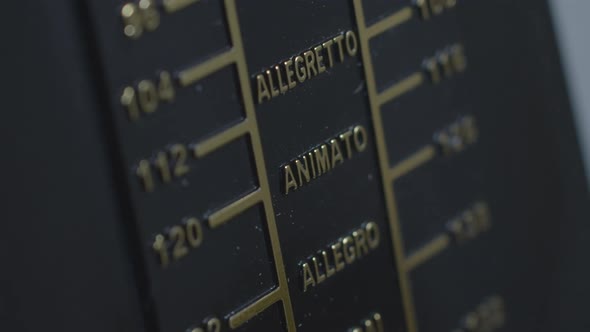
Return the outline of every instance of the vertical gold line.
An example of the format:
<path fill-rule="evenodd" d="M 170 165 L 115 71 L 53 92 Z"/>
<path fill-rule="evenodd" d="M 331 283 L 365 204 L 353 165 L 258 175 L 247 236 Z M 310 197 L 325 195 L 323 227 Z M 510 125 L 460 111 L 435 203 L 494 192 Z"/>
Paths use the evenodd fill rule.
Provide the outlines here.
<path fill-rule="evenodd" d="M 275 264 L 278 281 L 287 327 L 287 331 L 292 332 L 296 331 L 296 326 L 295 324 L 288 286 L 275 218 L 268 181 L 267 174 L 259 132 L 251 90 L 245 53 L 243 48 L 242 39 L 235 0 L 225 0 L 225 7 L 232 44 L 237 53 L 237 58 L 236 65 L 238 73 L 246 116 L 251 122 L 251 133 L 250 137 L 257 173 L 260 188 L 262 195 L 268 231 L 271 243 L 273 257 Z"/>
<path fill-rule="evenodd" d="M 367 33 L 367 29 L 361 0 L 353 0 L 358 30 L 367 87 L 378 154 L 382 182 L 390 226 L 390 233 L 393 244 L 393 254 L 395 258 L 398 272 L 399 285 L 401 293 L 408 332 L 417 332 L 417 325 L 415 317 L 415 311 L 410 283 L 408 274 L 404 267 L 405 256 L 404 251 L 404 245 L 401 233 L 401 229 L 397 212 L 396 202 L 391 182 L 387 181 L 387 176 L 389 168 L 389 163 L 384 132 L 378 99 L 377 90 L 369 45 L 369 39 Z"/>

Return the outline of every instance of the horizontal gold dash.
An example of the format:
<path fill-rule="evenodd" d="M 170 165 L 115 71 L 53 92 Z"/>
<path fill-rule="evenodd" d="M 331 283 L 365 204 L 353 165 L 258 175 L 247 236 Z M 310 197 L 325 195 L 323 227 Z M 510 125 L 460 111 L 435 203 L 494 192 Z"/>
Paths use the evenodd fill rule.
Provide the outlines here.
<path fill-rule="evenodd" d="M 200 1 L 201 0 L 163 0 L 163 6 L 166 12 L 168 13 L 172 13 L 183 9 L 191 5 Z"/>
<path fill-rule="evenodd" d="M 196 158 L 201 158 L 218 149 L 241 137 L 249 132 L 250 128 L 250 122 L 246 119 L 239 123 L 213 136 L 193 146 L 193 153 Z"/>
<path fill-rule="evenodd" d="M 424 81 L 424 75 L 420 72 L 416 72 L 399 82 L 388 88 L 377 96 L 377 102 L 380 106 L 387 102 L 397 98 L 402 95 L 420 86 Z"/>
<path fill-rule="evenodd" d="M 418 250 L 408 257 L 406 259 L 404 264 L 406 272 L 410 272 L 417 267 L 423 264 L 432 258 L 446 249 L 450 244 L 450 237 L 446 234 L 441 234 L 434 239 L 426 245 Z"/>
<path fill-rule="evenodd" d="M 239 327 L 275 303 L 282 299 L 282 292 L 280 288 L 277 288 L 269 293 L 258 299 L 253 303 L 229 317 L 229 325 L 231 329 L 235 329 Z"/>
<path fill-rule="evenodd" d="M 395 180 L 407 174 L 413 170 L 430 161 L 436 156 L 436 149 L 433 145 L 429 145 L 424 147 L 407 158 L 397 164 L 389 170 L 388 178 L 391 181 Z"/>
<path fill-rule="evenodd" d="M 224 52 L 209 59 L 204 62 L 184 70 L 179 73 L 179 79 L 181 86 L 185 87 L 192 84 L 209 75 L 235 62 L 236 60 L 236 51 L 232 48 Z"/>
<path fill-rule="evenodd" d="M 260 189 L 258 189 L 242 197 L 217 211 L 211 214 L 208 218 L 208 223 L 211 228 L 214 229 L 224 224 L 236 216 L 258 203 L 262 201 L 262 194 Z"/>
<path fill-rule="evenodd" d="M 412 8 L 408 6 L 396 12 L 374 24 L 367 28 L 367 35 L 369 39 L 374 37 L 388 30 L 404 23 L 408 21 L 412 18 L 414 12 Z"/>

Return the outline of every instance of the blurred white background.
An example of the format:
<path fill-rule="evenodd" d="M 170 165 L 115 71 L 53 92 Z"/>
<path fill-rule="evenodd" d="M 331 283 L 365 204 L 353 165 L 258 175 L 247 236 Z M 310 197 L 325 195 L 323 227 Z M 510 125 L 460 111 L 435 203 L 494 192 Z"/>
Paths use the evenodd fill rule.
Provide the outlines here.
<path fill-rule="evenodd" d="M 573 108 L 579 139 L 584 155 L 587 178 L 590 186 L 590 16 L 590 0 L 550 0 L 563 63 Z"/>

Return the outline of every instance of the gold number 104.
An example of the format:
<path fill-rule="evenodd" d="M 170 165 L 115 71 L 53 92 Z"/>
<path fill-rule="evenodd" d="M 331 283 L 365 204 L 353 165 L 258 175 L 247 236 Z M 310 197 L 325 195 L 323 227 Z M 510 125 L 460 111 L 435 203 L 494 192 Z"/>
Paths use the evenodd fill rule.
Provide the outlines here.
<path fill-rule="evenodd" d="M 148 79 L 142 80 L 134 87 L 130 86 L 125 87 L 120 99 L 121 104 L 126 108 L 130 121 L 135 121 L 139 119 L 142 114 L 147 114 L 154 113 L 158 108 L 161 101 L 172 102 L 175 97 L 175 90 L 171 74 L 165 70 L 160 73 L 157 81 L 147 80 Z"/>

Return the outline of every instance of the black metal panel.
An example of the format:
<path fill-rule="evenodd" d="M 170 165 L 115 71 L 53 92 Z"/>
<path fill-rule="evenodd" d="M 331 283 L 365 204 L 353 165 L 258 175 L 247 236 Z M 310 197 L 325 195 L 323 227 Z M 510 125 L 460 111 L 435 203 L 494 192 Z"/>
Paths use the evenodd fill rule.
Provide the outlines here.
<path fill-rule="evenodd" d="M 87 0 L 22 3 L 11 21 L 22 28 L 25 66 L 8 69 L 21 79 L 8 105 L 3 121 L 10 139 L 3 143 L 7 154 L 3 196 L 5 204 L 0 297 L 1 324 L 11 331 L 57 330 L 195 332 L 218 331 L 351 331 L 379 312 L 386 332 L 468 331 L 466 317 L 492 296 L 502 299 L 505 321 L 493 331 L 580 331 L 590 324 L 583 310 L 589 291 L 586 282 L 590 204 L 546 1 L 442 1 L 448 8 L 437 14 L 423 20 L 418 1 L 356 1 L 200 0 L 167 14 L 164 1 Z M 280 88 L 275 66 L 284 72 L 287 60 L 297 69 L 296 56 L 317 58 L 328 46 L 313 49 L 331 40 L 334 60 L 325 73 L 318 73 L 259 103 L 260 80 Z M 148 111 L 142 103 L 137 118 L 122 104 L 123 91 L 134 91 L 137 99 L 143 83 L 159 85 L 162 72 L 171 74 L 175 97 Z M 487 203 L 493 226 L 469 241 L 459 243 L 449 225 L 478 202 Z M 160 17 L 157 27 L 135 39 L 125 36 L 121 11 L 151 4 Z M 468 117 L 476 120 L 478 140 L 447 156 L 438 135 Z M 447 74 L 440 60 L 454 45 L 461 45 L 468 65 Z M 354 145 L 349 155 L 342 135 L 355 129 L 366 129 L 365 149 Z M 335 38 L 349 31 L 356 37 L 356 50 L 346 52 L 340 62 Z M 363 251 L 358 235 L 364 228 L 367 247 L 369 221 L 379 229 L 379 245 Z M 295 162 L 315 161 L 318 168 L 307 182 L 297 171 Z M 337 269 L 336 252 L 348 248 L 360 256 Z M 325 146 L 331 169 L 319 174 L 318 154 Z M 427 60 L 439 60 L 440 82 L 433 82 Z M 146 164 L 153 186 L 137 175 Z M 179 146 L 187 151 L 186 164 L 173 150 Z M 341 162 L 334 161 L 334 144 L 344 152 Z M 286 174 L 285 166 L 295 171 L 295 189 Z M 166 249 L 157 250 L 158 239 L 166 239 Z M 189 229 L 189 219 L 201 228 Z M 480 323 L 490 318 L 479 312 Z"/>

